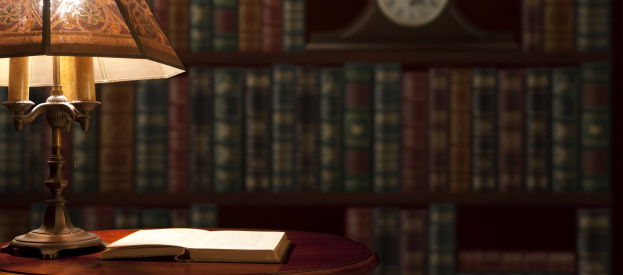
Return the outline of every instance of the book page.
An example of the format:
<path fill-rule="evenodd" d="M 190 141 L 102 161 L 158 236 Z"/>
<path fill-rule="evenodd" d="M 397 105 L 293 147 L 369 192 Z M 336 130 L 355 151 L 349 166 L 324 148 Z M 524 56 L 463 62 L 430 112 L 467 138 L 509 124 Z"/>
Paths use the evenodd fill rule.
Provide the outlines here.
<path fill-rule="evenodd" d="M 210 231 L 195 229 L 155 229 L 153 230 L 140 230 L 108 245 L 107 248 L 123 247 L 128 246 L 144 246 L 161 245 L 174 246 L 187 247 L 187 246 L 198 242 L 198 240 L 203 239 L 210 233 Z"/>
<path fill-rule="evenodd" d="M 285 233 L 283 232 L 248 231 L 211 231 L 207 239 L 203 239 L 198 242 L 188 246 L 188 248 L 197 249 L 221 249 L 244 250 L 274 250 L 277 245 Z"/>

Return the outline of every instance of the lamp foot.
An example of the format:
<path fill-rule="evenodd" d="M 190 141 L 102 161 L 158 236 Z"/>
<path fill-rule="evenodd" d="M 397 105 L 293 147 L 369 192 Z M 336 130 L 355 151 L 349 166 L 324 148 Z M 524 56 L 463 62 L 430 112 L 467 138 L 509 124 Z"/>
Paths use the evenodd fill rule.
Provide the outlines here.
<path fill-rule="evenodd" d="M 88 232 L 78 228 L 73 228 L 80 230 L 74 233 L 64 234 L 42 234 L 32 231 L 26 234 L 17 237 L 7 245 L 1 248 L 0 253 L 6 253 L 13 254 L 15 249 L 21 249 L 33 251 L 38 251 L 41 259 L 56 259 L 60 251 L 64 250 L 84 248 L 94 247 L 103 250 L 107 244 L 96 234 Z"/>

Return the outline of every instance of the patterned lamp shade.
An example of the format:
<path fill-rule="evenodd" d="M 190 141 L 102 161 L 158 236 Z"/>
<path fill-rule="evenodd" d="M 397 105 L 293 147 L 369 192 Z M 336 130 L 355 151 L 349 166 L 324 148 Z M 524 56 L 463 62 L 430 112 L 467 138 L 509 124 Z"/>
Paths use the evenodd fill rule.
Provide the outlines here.
<path fill-rule="evenodd" d="M 95 83 L 101 83 L 145 79 L 166 78 L 184 72 L 184 67 L 165 36 L 145 0 L 0 0 L 0 86 L 6 86 L 8 81 L 9 57 L 17 57 L 30 56 L 30 86 L 52 86 L 52 56 L 94 56 Z"/>

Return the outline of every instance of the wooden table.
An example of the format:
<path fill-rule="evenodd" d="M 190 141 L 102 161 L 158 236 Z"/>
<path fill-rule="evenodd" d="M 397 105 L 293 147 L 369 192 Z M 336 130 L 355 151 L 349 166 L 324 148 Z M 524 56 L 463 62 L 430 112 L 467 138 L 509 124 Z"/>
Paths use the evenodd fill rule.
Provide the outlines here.
<path fill-rule="evenodd" d="M 5 272 L 36 274 L 130 274 L 134 275 L 143 274 L 255 274 L 259 273 L 280 274 L 288 273 L 307 274 L 358 274 L 370 271 L 378 265 L 379 259 L 373 251 L 361 243 L 338 236 L 298 231 L 285 231 L 291 243 L 290 249 L 284 263 L 280 264 L 220 263 L 195 263 L 178 262 L 166 259 L 97 260 L 101 252 L 93 251 L 80 251 L 81 255 L 71 255 L 76 253 L 71 252 L 64 255 L 61 251 L 60 258 L 53 260 L 42 260 L 30 257 L 20 257 L 0 252 L 0 273 Z M 93 231 L 107 243 L 111 243 L 138 230 L 133 229 L 121 230 Z"/>

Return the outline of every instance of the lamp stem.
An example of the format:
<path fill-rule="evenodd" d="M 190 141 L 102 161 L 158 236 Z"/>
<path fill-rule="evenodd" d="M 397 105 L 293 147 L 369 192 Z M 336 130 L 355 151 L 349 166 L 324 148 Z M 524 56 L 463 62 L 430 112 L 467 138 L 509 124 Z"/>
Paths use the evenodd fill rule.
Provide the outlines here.
<path fill-rule="evenodd" d="M 63 95 L 62 86 L 60 85 L 61 81 L 61 72 L 60 74 L 61 67 L 60 60 L 60 56 L 53 56 L 53 86 L 51 94 L 55 96 L 58 96 Z"/>

